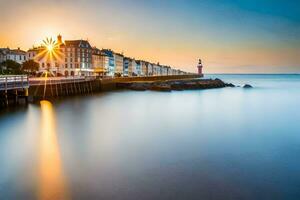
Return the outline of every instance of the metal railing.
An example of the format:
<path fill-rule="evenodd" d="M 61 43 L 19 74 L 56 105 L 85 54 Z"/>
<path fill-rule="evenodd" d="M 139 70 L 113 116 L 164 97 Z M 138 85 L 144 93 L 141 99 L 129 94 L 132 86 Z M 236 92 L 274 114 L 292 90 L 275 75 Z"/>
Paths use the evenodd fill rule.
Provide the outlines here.
<path fill-rule="evenodd" d="M 45 84 L 49 85 L 54 84 L 59 84 L 72 83 L 77 82 L 75 83 L 82 82 L 96 80 L 97 77 L 93 76 L 89 77 L 75 76 L 73 77 L 39 77 L 29 78 L 29 84 L 33 86 L 41 85 L 45 85 Z"/>
<path fill-rule="evenodd" d="M 27 75 L 6 75 L 4 76 L 0 76 L 0 90 L 3 91 L 11 90 L 16 89 L 21 89 L 28 88 L 29 86 L 29 80 Z"/>

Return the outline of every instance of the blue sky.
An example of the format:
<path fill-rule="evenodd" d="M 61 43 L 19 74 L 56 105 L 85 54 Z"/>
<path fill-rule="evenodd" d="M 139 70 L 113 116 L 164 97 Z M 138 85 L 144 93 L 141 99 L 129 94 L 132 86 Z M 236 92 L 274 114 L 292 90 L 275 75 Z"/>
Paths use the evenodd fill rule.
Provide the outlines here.
<path fill-rule="evenodd" d="M 119 52 L 123 52 L 129 56 L 167 64 L 190 71 L 196 71 L 195 66 L 198 58 L 203 58 L 206 72 L 267 73 L 300 73 L 300 1 L 294 0 L 200 0 L 120 0 L 102 1 L 91 0 L 87 1 L 79 0 L 70 1 L 46 0 L 42 1 L 34 0 L 23 1 L 19 0 L 0 0 L 0 7 L 6 9 L 2 11 L 2 29 L 0 33 L 0 46 L 19 46 L 26 48 L 39 43 L 44 37 L 55 36 L 60 32 L 65 39 L 88 38 L 93 45 L 105 48 L 111 48 Z"/>

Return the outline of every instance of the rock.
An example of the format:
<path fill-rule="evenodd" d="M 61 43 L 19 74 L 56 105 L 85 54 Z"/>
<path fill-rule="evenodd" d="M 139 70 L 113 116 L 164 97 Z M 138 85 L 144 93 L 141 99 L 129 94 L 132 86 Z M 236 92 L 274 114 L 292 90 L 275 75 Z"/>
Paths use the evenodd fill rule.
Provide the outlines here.
<path fill-rule="evenodd" d="M 247 84 L 246 84 L 242 87 L 245 88 L 253 88 L 251 85 Z"/>
<path fill-rule="evenodd" d="M 148 89 L 149 89 L 149 85 L 145 83 L 134 83 L 130 85 L 129 88 L 129 89 L 137 91 L 144 91 Z"/>
<path fill-rule="evenodd" d="M 225 83 L 225 86 L 228 87 L 236 87 L 234 84 L 230 83 Z"/>
<path fill-rule="evenodd" d="M 157 84 L 153 84 L 150 88 L 150 90 L 159 91 L 169 92 L 173 89 L 171 89 L 171 85 L 170 84 L 162 83 L 155 83 Z"/>
<path fill-rule="evenodd" d="M 222 81 L 223 80 L 217 79 L 192 79 L 190 80 L 181 80 L 167 81 L 145 82 L 122 83 L 117 83 L 117 87 L 123 89 L 129 89 L 139 91 L 151 90 L 158 91 L 167 91 L 176 90 L 180 91 L 185 90 L 192 90 L 207 89 L 218 88 L 231 87 L 235 87 L 232 83 L 227 84 Z"/>
<path fill-rule="evenodd" d="M 184 90 L 184 85 L 183 84 L 179 82 L 174 82 L 176 83 L 170 83 L 171 89 L 173 90 L 180 91 Z"/>
<path fill-rule="evenodd" d="M 201 85 L 196 82 L 186 82 L 188 83 L 183 83 L 184 90 L 185 89 L 192 90 L 197 89 L 201 89 Z"/>

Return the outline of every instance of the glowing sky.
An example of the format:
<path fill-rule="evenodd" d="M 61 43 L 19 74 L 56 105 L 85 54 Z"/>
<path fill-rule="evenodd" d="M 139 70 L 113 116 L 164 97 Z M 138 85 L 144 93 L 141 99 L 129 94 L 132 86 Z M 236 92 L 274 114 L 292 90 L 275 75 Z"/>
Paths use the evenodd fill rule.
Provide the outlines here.
<path fill-rule="evenodd" d="M 24 49 L 40 44 L 45 37 L 55 37 L 58 33 L 62 34 L 63 39 L 88 39 L 92 45 L 101 48 L 110 48 L 119 52 L 123 52 L 128 56 L 174 66 L 192 72 L 196 71 L 197 58 L 203 58 L 206 73 L 300 73 L 300 1 L 296 0 L 109 0 L 67 0 L 63 1 L 55 0 L 0 0 L 1 17 L 0 34 L 0 47 L 10 46 L 12 48 L 20 47 Z"/>

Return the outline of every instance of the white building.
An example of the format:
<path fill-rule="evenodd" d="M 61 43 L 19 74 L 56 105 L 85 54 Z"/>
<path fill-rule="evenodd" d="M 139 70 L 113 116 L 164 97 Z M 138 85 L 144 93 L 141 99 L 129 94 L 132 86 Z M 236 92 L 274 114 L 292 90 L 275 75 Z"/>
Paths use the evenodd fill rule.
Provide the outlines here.
<path fill-rule="evenodd" d="M 160 63 L 156 64 L 152 64 L 153 70 L 152 69 L 153 74 L 152 72 L 153 76 L 159 76 L 161 73 L 161 66 L 158 64 Z"/>
<path fill-rule="evenodd" d="M 107 68 L 105 66 L 105 57 L 102 53 L 98 48 L 94 47 L 92 53 L 92 68 L 94 72 L 94 75 L 105 75 L 107 72 Z"/>
<path fill-rule="evenodd" d="M 39 63 L 39 69 L 38 73 L 42 74 L 46 72 L 50 72 L 53 76 L 66 75 L 70 74 L 69 73 L 65 74 L 65 70 L 64 57 L 63 50 L 59 48 L 54 50 L 57 53 L 49 53 L 46 46 L 41 46 L 39 47 L 32 47 L 34 48 L 28 50 L 26 54 L 26 56 L 28 60 L 33 60 L 38 63 Z"/>
<path fill-rule="evenodd" d="M 143 74 L 142 68 L 143 64 L 143 61 L 139 60 L 137 60 L 136 63 L 135 72 L 137 76 L 142 76 Z"/>
<path fill-rule="evenodd" d="M 110 76 L 114 76 L 115 74 L 115 60 L 113 51 L 109 49 L 103 49 L 101 50 L 103 57 L 104 55 L 104 66 L 106 70 L 107 68 L 107 72 L 106 75 Z"/>
<path fill-rule="evenodd" d="M 53 76 L 86 76 L 94 74 L 92 63 L 92 48 L 88 41 L 84 40 L 66 40 L 64 43 L 60 34 L 57 38 L 57 42 L 55 43 L 52 51 L 49 51 L 45 45 L 41 45 L 40 47 L 34 47 L 28 50 L 26 54 L 27 60 L 31 59 L 39 63 L 40 67 L 38 73 L 50 72 Z"/>
<path fill-rule="evenodd" d="M 121 54 L 117 53 L 113 53 L 115 65 L 115 69 L 114 74 L 117 76 L 121 76 L 123 75 L 124 63 L 124 56 Z"/>
<path fill-rule="evenodd" d="M 147 76 L 153 76 L 153 65 L 151 63 L 147 63 Z"/>
<path fill-rule="evenodd" d="M 141 61 L 142 65 L 141 63 L 142 67 L 142 71 L 141 76 L 148 76 L 148 63 L 144 61 Z"/>
<path fill-rule="evenodd" d="M 1 48 L 0 49 L 1 54 L 0 57 L 0 63 L 1 63 L 7 60 L 11 60 L 17 62 L 17 63 L 21 64 L 27 60 L 26 54 L 27 53 L 19 48 L 17 49 Z"/>

